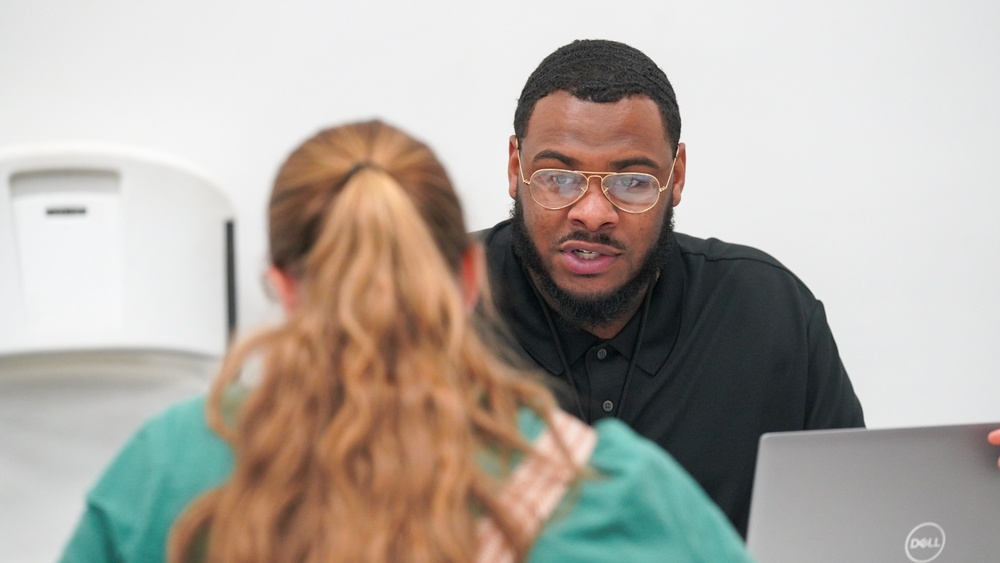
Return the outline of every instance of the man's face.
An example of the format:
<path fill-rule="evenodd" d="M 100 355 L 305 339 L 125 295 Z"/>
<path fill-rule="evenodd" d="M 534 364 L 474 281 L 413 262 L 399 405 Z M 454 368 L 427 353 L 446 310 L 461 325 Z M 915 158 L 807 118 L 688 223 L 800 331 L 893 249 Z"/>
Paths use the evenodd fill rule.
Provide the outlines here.
<path fill-rule="evenodd" d="M 512 137 L 508 169 L 510 196 L 516 200 L 514 223 L 515 250 L 521 245 L 520 255 L 544 291 L 558 308 L 564 299 L 583 304 L 610 300 L 631 302 L 642 295 L 620 295 L 629 291 L 641 291 L 655 275 L 663 254 L 669 228 L 671 201 L 678 204 L 683 187 L 686 156 L 683 146 L 679 147 L 670 185 L 651 210 L 636 215 L 617 209 L 602 192 L 598 178 L 591 179 L 590 187 L 580 200 L 561 210 L 547 210 L 534 202 L 521 178 L 515 142 Z M 672 156 L 657 105 L 645 96 L 628 97 L 613 103 L 597 103 L 580 100 L 561 90 L 543 98 L 536 104 L 520 147 L 521 166 L 526 179 L 537 169 L 550 168 L 602 172 L 641 172 L 652 174 L 663 184 L 670 177 Z M 590 325 L 600 319 L 589 319 Z"/>

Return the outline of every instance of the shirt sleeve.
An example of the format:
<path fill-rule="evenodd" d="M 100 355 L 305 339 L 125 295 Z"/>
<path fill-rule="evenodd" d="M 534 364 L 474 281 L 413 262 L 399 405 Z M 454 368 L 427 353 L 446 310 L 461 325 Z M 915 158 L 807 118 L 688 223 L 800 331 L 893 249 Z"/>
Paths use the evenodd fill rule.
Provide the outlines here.
<path fill-rule="evenodd" d="M 805 429 L 818 429 L 860 427 L 865 425 L 862 407 L 839 355 L 838 349 L 828 323 L 823 304 L 818 300 L 808 323 L 809 369 L 807 385 L 807 406 Z"/>
<path fill-rule="evenodd" d="M 140 562 L 161 562 L 165 559 L 167 537 L 174 521 L 196 497 L 225 480 L 231 468 L 232 457 L 228 446 L 208 428 L 204 418 L 204 398 L 178 404 L 145 424 L 119 452 L 87 495 L 85 510 L 60 559 L 62 563 Z"/>
<path fill-rule="evenodd" d="M 60 562 L 65 563 L 116 562 L 124 560 L 115 552 L 110 526 L 106 519 L 106 515 L 98 507 L 88 503 L 85 511 L 62 555 Z"/>
<path fill-rule="evenodd" d="M 617 419 L 604 419 L 595 427 L 599 433 L 598 443 L 590 463 L 594 475 L 585 476 L 577 487 L 568 494 L 536 540 L 528 559 L 533 562 L 559 562 L 656 561 L 722 563 L 752 561 L 741 539 L 723 514 L 695 482 L 672 458 L 656 445 L 640 437 Z"/>
<path fill-rule="evenodd" d="M 155 453 L 151 448 L 151 430 L 148 424 L 141 428 L 116 456 L 87 496 L 85 512 L 71 538 L 61 559 L 63 563 L 78 562 L 113 562 L 131 560 L 126 555 L 139 533 L 140 522 L 144 519 L 151 505 L 155 504 L 155 487 L 148 486 L 157 479 L 154 465 Z"/>

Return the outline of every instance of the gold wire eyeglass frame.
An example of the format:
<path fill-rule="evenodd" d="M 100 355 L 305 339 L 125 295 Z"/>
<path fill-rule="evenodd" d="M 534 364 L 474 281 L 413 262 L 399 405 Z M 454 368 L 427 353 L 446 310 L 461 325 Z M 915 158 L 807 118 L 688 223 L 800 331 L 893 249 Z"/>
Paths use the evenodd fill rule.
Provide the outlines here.
<path fill-rule="evenodd" d="M 563 209 L 572 205 L 581 199 L 589 189 L 592 178 L 596 177 L 600 179 L 601 191 L 612 205 L 623 212 L 634 214 L 643 213 L 655 207 L 661 193 L 671 185 L 676 159 L 676 154 L 671 161 L 670 172 L 666 183 L 661 185 L 656 177 L 651 174 L 635 172 L 601 172 L 572 170 L 545 168 L 534 171 L 530 178 L 526 179 L 523 172 L 520 148 L 517 149 L 519 171 L 522 182 L 526 185 L 533 201 L 541 207 L 550 210 L 556 210 Z M 556 207 L 551 207 L 540 202 L 536 198 L 531 187 L 531 181 L 540 173 L 545 172 L 573 173 L 584 177 L 586 181 L 583 188 L 576 197 L 564 204 Z M 646 208 L 639 210 L 633 210 L 624 208 L 609 195 L 609 190 L 604 183 L 605 179 L 616 175 L 631 175 L 646 176 L 652 179 L 658 187 L 656 198 Z"/>

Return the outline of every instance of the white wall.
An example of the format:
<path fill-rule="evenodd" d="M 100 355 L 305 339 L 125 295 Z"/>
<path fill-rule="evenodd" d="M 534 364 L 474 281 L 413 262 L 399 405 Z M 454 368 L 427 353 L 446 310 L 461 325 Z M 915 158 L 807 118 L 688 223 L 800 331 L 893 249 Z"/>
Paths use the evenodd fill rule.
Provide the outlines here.
<path fill-rule="evenodd" d="M 1000 2 L 852 0 L 818 3 L 789 0 L 684 2 L 657 0 L 634 2 L 398 2 L 215 1 L 132 2 L 107 0 L 0 0 L 0 147 L 56 140 L 91 140 L 140 146 L 186 159 L 213 175 L 236 204 L 238 214 L 239 308 L 243 327 L 254 326 L 275 312 L 262 293 L 264 206 L 273 172 L 290 149 L 321 126 L 376 115 L 417 133 L 439 151 L 461 190 L 473 229 L 507 217 L 506 142 L 519 89 L 535 65 L 553 49 L 577 37 L 622 39 L 647 52 L 668 73 L 679 95 L 689 156 L 687 188 L 677 214 L 678 231 L 759 246 L 790 266 L 822 300 L 872 427 L 1000 420 L 1000 298 L 1000 236 L 994 218 L 1000 207 Z"/>

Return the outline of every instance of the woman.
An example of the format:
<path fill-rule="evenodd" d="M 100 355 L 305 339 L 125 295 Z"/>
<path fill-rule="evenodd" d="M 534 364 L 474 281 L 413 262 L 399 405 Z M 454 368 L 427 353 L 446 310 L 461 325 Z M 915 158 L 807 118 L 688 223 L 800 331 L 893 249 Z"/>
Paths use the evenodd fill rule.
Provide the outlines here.
<path fill-rule="evenodd" d="M 471 317 L 482 276 L 481 250 L 467 235 L 457 197 L 442 166 L 426 146 L 388 125 L 375 121 L 322 130 L 292 153 L 278 174 L 269 207 L 270 278 L 287 314 L 287 322 L 238 344 L 228 356 L 209 397 L 178 405 L 145 425 L 119 455 L 88 496 L 87 510 L 64 555 L 64 561 L 160 561 L 265 561 L 747 561 L 740 538 L 690 478 L 666 454 L 613 419 L 590 428 L 556 409 L 552 396 L 543 386 L 502 360 L 482 341 Z M 250 363 L 260 364 L 258 382 L 241 378 Z"/>

